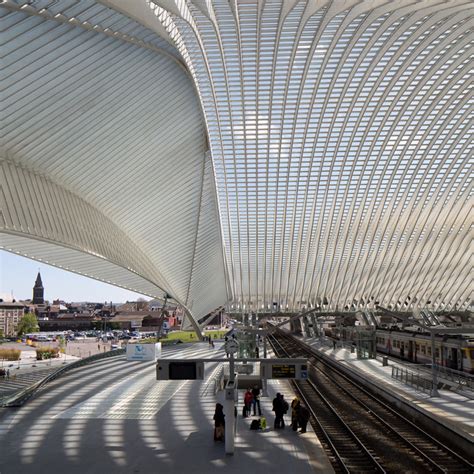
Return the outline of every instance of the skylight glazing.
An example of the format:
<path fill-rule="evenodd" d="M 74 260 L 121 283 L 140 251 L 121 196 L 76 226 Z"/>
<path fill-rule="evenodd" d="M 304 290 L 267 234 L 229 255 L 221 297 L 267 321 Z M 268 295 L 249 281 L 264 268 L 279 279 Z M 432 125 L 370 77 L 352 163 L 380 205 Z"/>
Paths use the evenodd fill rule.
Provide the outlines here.
<path fill-rule="evenodd" d="M 179 1 L 172 10 L 168 1 L 149 4 L 175 41 L 194 78 L 206 117 L 215 172 L 228 279 L 234 309 L 260 311 L 283 309 L 295 311 L 324 304 L 330 310 L 369 306 L 375 302 L 398 309 L 413 305 L 440 308 L 465 308 L 469 302 L 467 235 L 473 230 L 467 218 L 471 188 L 473 96 L 472 55 L 474 9 L 469 1 L 411 3 L 407 2 L 263 2 Z"/>

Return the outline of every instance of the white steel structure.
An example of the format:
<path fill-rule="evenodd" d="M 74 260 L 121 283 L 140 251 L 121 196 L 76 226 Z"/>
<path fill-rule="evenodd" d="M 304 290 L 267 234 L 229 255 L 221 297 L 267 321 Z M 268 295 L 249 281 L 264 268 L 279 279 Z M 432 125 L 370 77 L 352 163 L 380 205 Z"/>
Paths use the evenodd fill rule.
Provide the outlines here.
<path fill-rule="evenodd" d="M 236 311 L 295 311 L 318 306 L 331 310 L 371 308 L 376 302 L 391 308 L 467 309 L 471 296 L 473 68 L 474 10 L 472 1 L 344 0 L 176 0 L 38 1 L 29 6 L 10 0 L 2 2 L 2 98 L 3 106 L 1 154 L 5 184 L 2 247 L 155 296 L 167 291 L 197 319 L 224 302 Z"/>

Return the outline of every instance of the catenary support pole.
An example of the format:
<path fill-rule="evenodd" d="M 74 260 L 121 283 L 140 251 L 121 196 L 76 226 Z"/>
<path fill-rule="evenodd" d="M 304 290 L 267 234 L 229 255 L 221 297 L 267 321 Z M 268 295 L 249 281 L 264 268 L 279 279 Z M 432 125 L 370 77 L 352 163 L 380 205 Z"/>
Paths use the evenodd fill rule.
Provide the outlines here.
<path fill-rule="evenodd" d="M 432 364 L 432 385 L 431 396 L 434 397 L 439 397 L 439 393 L 437 387 L 438 383 L 436 359 L 435 348 L 435 335 L 434 331 L 430 331 L 431 339 Z"/>

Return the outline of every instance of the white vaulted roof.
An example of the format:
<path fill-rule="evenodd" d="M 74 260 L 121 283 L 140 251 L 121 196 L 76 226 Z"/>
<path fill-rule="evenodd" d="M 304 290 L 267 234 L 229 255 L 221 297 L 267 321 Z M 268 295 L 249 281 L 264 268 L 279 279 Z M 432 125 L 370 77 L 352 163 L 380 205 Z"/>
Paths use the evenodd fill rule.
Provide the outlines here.
<path fill-rule="evenodd" d="M 236 310 L 299 310 L 324 304 L 329 310 L 372 306 L 376 301 L 388 307 L 408 308 L 420 306 L 459 308 L 468 306 L 471 288 L 469 243 L 472 236 L 472 218 L 469 214 L 472 189 L 473 37 L 474 8 L 472 1 L 366 1 L 362 0 L 270 1 L 187 1 L 155 0 L 150 6 L 175 42 L 194 77 L 205 113 L 216 175 L 229 280 Z"/>
<path fill-rule="evenodd" d="M 329 310 L 371 307 L 376 303 L 393 308 L 465 309 L 469 306 L 471 289 L 473 74 L 474 9 L 471 1 L 313 0 L 232 1 L 170 0 L 39 1 L 32 3 L 8 0 L 2 4 L 2 115 L 0 152 L 5 190 L 2 247 L 156 297 L 168 292 L 198 319 L 225 302 L 236 311 L 298 310 L 323 305 Z"/>

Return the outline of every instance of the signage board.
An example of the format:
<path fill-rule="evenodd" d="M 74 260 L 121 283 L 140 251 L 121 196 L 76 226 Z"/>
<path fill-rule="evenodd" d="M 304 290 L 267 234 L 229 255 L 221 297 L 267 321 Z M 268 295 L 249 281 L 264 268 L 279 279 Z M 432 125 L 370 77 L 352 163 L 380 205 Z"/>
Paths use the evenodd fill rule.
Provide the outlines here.
<path fill-rule="evenodd" d="M 204 377 L 204 362 L 200 361 L 170 359 L 168 360 L 158 360 L 157 365 L 157 380 L 202 380 Z"/>
<path fill-rule="evenodd" d="M 159 342 L 157 343 L 148 343 L 144 344 L 136 343 L 131 343 L 127 344 L 126 353 L 126 361 L 154 361 L 161 356 L 161 343 Z"/>
<path fill-rule="evenodd" d="M 169 362 L 169 378 L 172 380 L 185 380 L 190 379 L 195 380 L 197 375 L 197 371 L 196 364 L 192 362 Z"/>
<path fill-rule="evenodd" d="M 294 379 L 296 376 L 296 366 L 293 364 L 272 364 L 271 368 L 272 370 L 271 374 L 271 378 L 277 379 L 278 378 L 289 378 Z"/>
<path fill-rule="evenodd" d="M 263 379 L 290 379 L 303 380 L 308 378 L 308 371 L 307 360 L 303 359 L 263 359 L 260 364 L 260 374 Z"/>
<path fill-rule="evenodd" d="M 254 368 L 253 364 L 236 364 L 235 367 L 235 371 L 239 374 L 251 375 L 254 369 Z"/>

